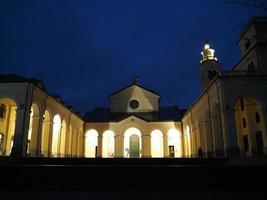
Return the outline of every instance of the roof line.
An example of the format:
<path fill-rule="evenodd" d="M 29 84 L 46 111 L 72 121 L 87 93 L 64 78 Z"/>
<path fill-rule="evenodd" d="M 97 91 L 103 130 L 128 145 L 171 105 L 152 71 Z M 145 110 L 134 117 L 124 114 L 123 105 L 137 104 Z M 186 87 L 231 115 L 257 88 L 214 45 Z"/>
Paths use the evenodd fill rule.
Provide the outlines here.
<path fill-rule="evenodd" d="M 154 94 L 160 97 L 160 95 L 154 91 L 146 88 L 138 84 L 134 83 L 133 83 L 129 85 L 114 92 L 107 97 L 109 98 L 114 95 L 130 87 L 134 85 L 141 88 Z"/>

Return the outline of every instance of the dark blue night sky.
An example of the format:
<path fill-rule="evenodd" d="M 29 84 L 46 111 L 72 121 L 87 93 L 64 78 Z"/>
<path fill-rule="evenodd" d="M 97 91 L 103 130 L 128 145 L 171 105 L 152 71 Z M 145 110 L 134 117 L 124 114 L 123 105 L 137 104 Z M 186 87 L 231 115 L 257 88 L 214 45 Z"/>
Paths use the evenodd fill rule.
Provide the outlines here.
<path fill-rule="evenodd" d="M 43 80 L 50 94 L 60 94 L 66 103 L 71 104 L 82 113 L 99 106 L 108 106 L 107 96 L 113 92 L 131 83 L 133 75 L 138 75 L 143 86 L 152 89 L 161 95 L 161 105 L 176 105 L 182 108 L 188 107 L 200 93 L 199 56 L 206 38 L 216 51 L 216 55 L 225 70 L 231 69 L 241 56 L 237 43 L 240 31 L 251 16 L 262 15 L 262 11 L 254 8 L 232 4 L 226 4 L 224 0 L 105 0 L 85 1 L 67 0 L 47 0 L 43 1 L 31 0 L 0 0 L 0 70 L 1 74 L 15 73 L 30 78 L 34 78 Z"/>

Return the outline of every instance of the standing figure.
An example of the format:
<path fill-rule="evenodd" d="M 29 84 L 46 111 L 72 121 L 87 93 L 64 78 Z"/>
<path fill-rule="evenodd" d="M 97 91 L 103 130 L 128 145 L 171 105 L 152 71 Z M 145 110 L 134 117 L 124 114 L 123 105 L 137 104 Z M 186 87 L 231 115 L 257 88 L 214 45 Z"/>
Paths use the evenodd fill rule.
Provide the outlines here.
<path fill-rule="evenodd" d="M 203 158 L 203 152 L 201 147 L 199 147 L 198 152 L 198 156 L 199 158 Z"/>

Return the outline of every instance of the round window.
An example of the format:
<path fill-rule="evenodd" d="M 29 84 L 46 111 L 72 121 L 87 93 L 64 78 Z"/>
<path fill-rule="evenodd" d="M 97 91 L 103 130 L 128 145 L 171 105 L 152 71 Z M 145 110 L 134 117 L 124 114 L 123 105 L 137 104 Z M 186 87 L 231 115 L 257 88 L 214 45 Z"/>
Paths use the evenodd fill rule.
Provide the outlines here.
<path fill-rule="evenodd" d="M 130 103 L 130 107 L 133 109 L 137 109 L 139 106 L 139 102 L 136 100 L 131 100 Z"/>

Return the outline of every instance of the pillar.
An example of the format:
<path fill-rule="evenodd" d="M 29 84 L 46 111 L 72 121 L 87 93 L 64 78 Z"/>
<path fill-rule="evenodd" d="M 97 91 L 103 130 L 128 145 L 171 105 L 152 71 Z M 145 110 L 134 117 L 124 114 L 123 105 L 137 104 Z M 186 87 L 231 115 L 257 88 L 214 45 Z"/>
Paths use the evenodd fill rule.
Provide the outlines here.
<path fill-rule="evenodd" d="M 19 107 L 18 107 L 16 111 L 16 121 L 14 138 L 13 147 L 12 146 L 11 156 L 17 157 L 21 157 L 26 155 L 27 136 L 29 123 L 30 119 L 30 107 L 29 109 L 25 109 L 24 105 Z"/>
<path fill-rule="evenodd" d="M 73 133 L 72 129 L 69 129 L 68 144 L 68 156 L 71 157 L 72 157 L 72 147 Z"/>
<path fill-rule="evenodd" d="M 66 128 L 66 132 L 65 143 L 65 156 L 68 157 L 69 157 L 69 141 L 70 137 L 69 132 L 70 131 L 69 128 Z"/>
<path fill-rule="evenodd" d="M 32 118 L 32 128 L 30 144 L 29 151 L 30 156 L 38 156 L 38 149 L 37 151 L 38 147 L 38 141 L 39 133 L 41 132 L 40 127 L 41 127 L 40 122 L 41 120 L 42 122 L 42 116 L 41 118 L 39 114 L 37 115 L 33 115 Z"/>
<path fill-rule="evenodd" d="M 77 130 L 75 129 L 73 129 L 72 138 L 72 157 L 77 157 Z"/>
<path fill-rule="evenodd" d="M 102 133 L 98 135 L 98 141 L 97 152 L 97 156 L 98 158 L 102 158 L 102 142 L 103 138 Z"/>
<path fill-rule="evenodd" d="M 79 157 L 83 157 L 83 151 L 84 145 L 82 144 L 84 144 L 82 132 L 80 131 L 79 130 L 78 136 L 77 151 L 77 156 Z"/>
<path fill-rule="evenodd" d="M 247 126 L 249 138 L 250 146 L 249 144 L 250 155 L 257 155 L 257 151 L 256 138 L 255 136 L 256 132 L 253 122 L 254 118 L 254 112 L 253 114 L 249 108 L 247 108 Z"/>
<path fill-rule="evenodd" d="M 50 129 L 49 127 L 48 142 L 48 157 L 51 157 L 52 155 L 52 145 L 53 131 L 53 124 L 54 124 L 51 120 L 49 123 Z"/>
<path fill-rule="evenodd" d="M 264 154 L 267 154 L 267 109 L 263 109 L 262 120 L 261 118 L 262 122 L 260 123 L 263 123 L 263 132 L 262 132 L 264 147 Z"/>
<path fill-rule="evenodd" d="M 39 156 L 40 158 L 41 154 L 42 140 L 43 140 L 42 135 L 43 137 L 42 133 L 43 129 L 44 111 L 42 113 L 41 112 L 39 116 L 38 127 L 37 135 L 36 150 L 36 156 Z"/>
<path fill-rule="evenodd" d="M 151 158 L 151 135 L 149 134 L 145 134 L 143 135 L 142 136 L 142 157 L 145 158 Z"/>
<path fill-rule="evenodd" d="M 169 153 L 168 142 L 168 137 L 167 133 L 164 132 L 163 135 L 163 143 L 164 153 L 164 157 L 169 157 Z"/>
<path fill-rule="evenodd" d="M 235 124 L 234 109 L 231 109 L 227 108 L 226 110 L 225 108 L 223 112 L 224 116 L 224 134 L 226 135 L 227 139 L 227 151 L 228 157 L 233 157 L 240 156 L 240 152 L 237 139 L 236 126 Z"/>
<path fill-rule="evenodd" d="M 190 133 L 191 147 L 191 153 L 190 157 L 196 157 L 196 144 L 195 133 L 193 125 L 192 124 L 190 131 L 191 135 Z"/>
<path fill-rule="evenodd" d="M 118 158 L 123 158 L 124 156 L 123 151 L 124 153 L 124 146 L 123 141 L 124 143 L 124 137 L 116 132 L 115 133 L 114 139 L 115 143 L 115 157 Z"/>

